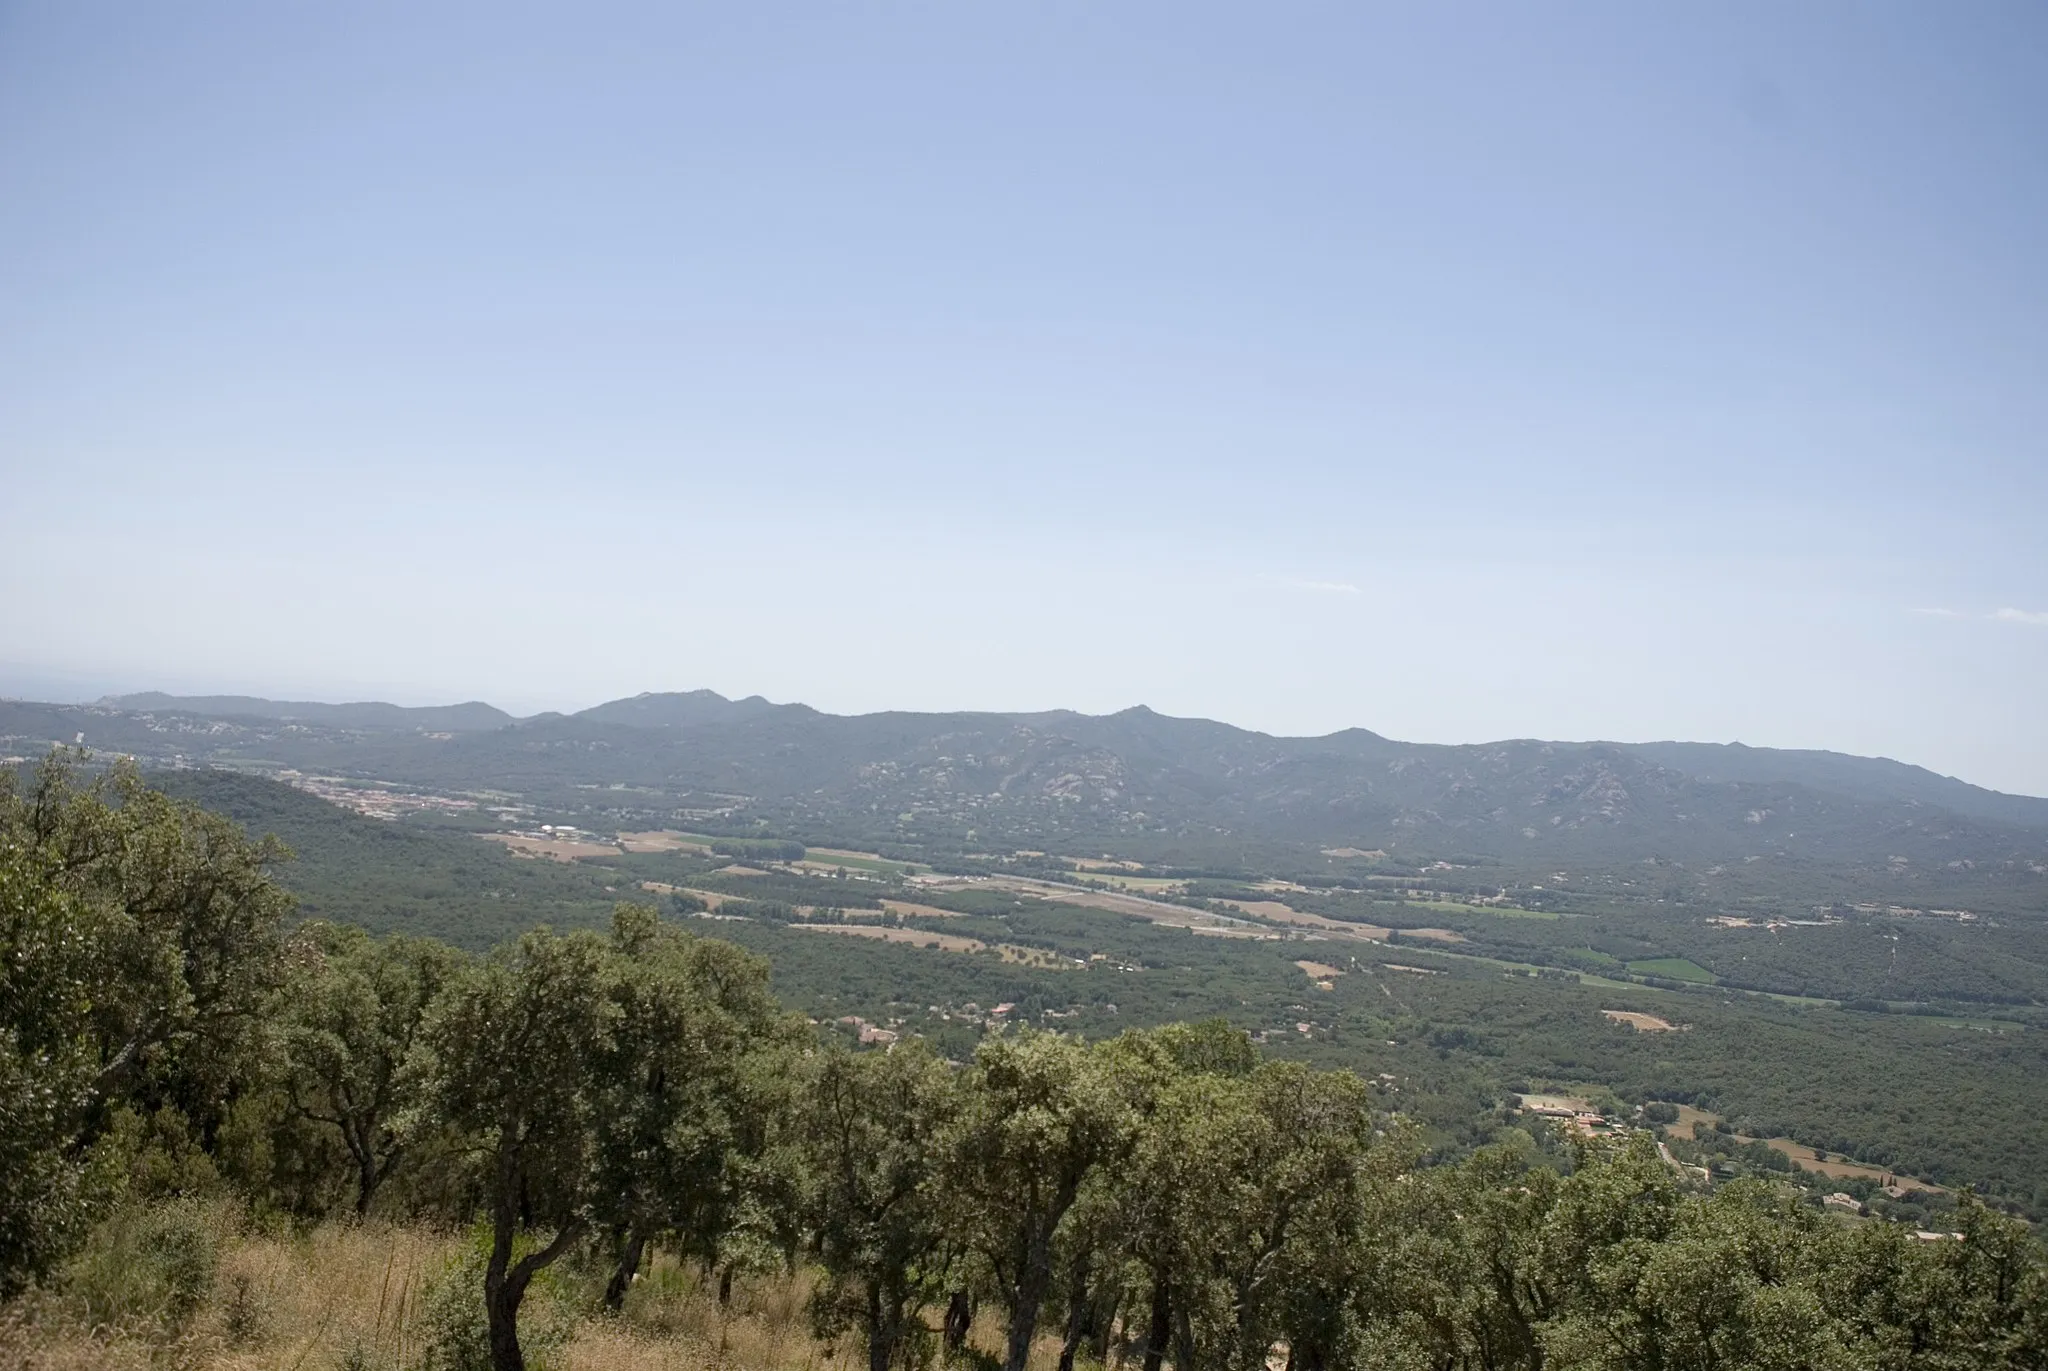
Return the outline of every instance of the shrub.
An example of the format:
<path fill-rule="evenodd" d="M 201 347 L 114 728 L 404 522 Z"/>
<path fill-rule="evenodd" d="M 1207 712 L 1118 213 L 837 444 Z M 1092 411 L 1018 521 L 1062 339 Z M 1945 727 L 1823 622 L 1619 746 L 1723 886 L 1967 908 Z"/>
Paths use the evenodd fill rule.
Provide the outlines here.
<path fill-rule="evenodd" d="M 463 1253 L 429 1281 L 422 1298 L 421 1322 L 425 1343 L 426 1371 L 491 1371 L 488 1323 L 482 1294 L 491 1238 L 489 1225 L 478 1225 Z M 574 1331 L 549 1270 L 537 1275 L 521 1308 L 519 1342 L 529 1371 L 548 1371 Z"/>
<path fill-rule="evenodd" d="M 218 1260 L 221 1215 L 189 1199 L 121 1206 L 94 1234 L 65 1271 L 61 1285 L 67 1297 L 81 1307 L 86 1323 L 97 1326 L 152 1323 L 175 1331 L 199 1308 L 213 1288 Z"/>

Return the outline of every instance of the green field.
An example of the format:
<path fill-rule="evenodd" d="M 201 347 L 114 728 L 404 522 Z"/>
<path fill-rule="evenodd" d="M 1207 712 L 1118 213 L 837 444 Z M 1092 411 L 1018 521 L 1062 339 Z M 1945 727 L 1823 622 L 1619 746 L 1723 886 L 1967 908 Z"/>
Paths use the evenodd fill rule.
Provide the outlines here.
<path fill-rule="evenodd" d="M 1441 900 L 1404 898 L 1398 901 L 1403 907 L 1442 913 L 1470 915 L 1491 915 L 1504 918 L 1516 918 L 1552 921 L 1560 919 L 1562 915 L 1556 911 L 1528 909 L 1510 905 L 1490 905 Z"/>
<path fill-rule="evenodd" d="M 1661 958 L 1649 960 L 1628 962 L 1627 967 L 1631 974 L 1654 976 L 1675 980 L 1707 984 L 1714 984 L 1717 978 L 1705 968 L 1685 958 Z"/>
<path fill-rule="evenodd" d="M 1076 873 L 1064 879 L 1071 883 L 1082 885 L 1103 884 L 1117 888 L 1145 893 L 1155 893 L 1166 890 L 1177 889 L 1185 884 L 1183 880 L 1158 877 L 1138 876 L 1106 871 L 1085 871 Z"/>

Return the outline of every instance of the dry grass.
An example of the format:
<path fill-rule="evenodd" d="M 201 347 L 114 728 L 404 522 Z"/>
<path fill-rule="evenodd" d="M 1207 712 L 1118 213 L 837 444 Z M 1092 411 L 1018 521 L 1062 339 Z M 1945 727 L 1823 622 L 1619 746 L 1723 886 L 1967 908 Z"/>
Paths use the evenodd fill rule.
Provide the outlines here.
<path fill-rule="evenodd" d="M 380 1225 L 328 1224 L 300 1237 L 238 1230 L 232 1220 L 220 1216 L 219 1258 L 211 1290 L 202 1305 L 174 1327 L 139 1317 L 108 1324 L 93 1317 L 84 1301 L 62 1286 L 20 1302 L 0 1321 L 0 1364 L 28 1371 L 106 1371 L 170 1366 L 201 1371 L 266 1371 L 271 1368 L 329 1371 L 354 1351 L 362 1364 L 392 1371 L 414 1371 L 425 1363 L 426 1335 L 420 1319 L 423 1288 L 459 1253 L 465 1240 L 450 1233 Z"/>
<path fill-rule="evenodd" d="M 428 1349 L 425 1293 L 469 1246 L 462 1234 L 378 1223 L 334 1223 L 300 1234 L 264 1232 L 248 1226 L 223 1207 L 212 1212 L 220 1233 L 216 1277 L 205 1301 L 175 1328 L 143 1320 L 94 1324 L 65 1290 L 39 1291 L 0 1308 L 0 1366 L 10 1371 L 269 1371 L 426 1371 Z M 805 1310 L 811 1282 L 807 1272 L 738 1281 L 730 1304 L 722 1307 L 695 1269 L 659 1256 L 634 1286 L 622 1316 L 605 1316 L 594 1309 L 602 1274 L 563 1264 L 554 1297 L 531 1293 L 521 1326 L 553 1317 L 567 1323 L 565 1342 L 544 1361 L 550 1371 L 863 1371 L 867 1361 L 857 1339 L 848 1336 L 829 1346 L 812 1339 Z M 1047 1338 L 1034 1351 L 1031 1371 L 1051 1371 L 1057 1362 L 1058 1342 Z M 973 1330 L 973 1345 L 994 1352 L 1001 1328 L 987 1316 Z"/>

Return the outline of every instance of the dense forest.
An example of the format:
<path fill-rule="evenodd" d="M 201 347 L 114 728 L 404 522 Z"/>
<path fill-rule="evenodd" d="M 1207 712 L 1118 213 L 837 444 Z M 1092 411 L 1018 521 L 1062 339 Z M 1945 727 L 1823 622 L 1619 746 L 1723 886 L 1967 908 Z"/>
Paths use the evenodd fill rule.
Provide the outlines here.
<path fill-rule="evenodd" d="M 859 1350 L 870 1371 L 916 1366 L 1260 1368 L 2037 1368 L 2048 1364 L 2048 1267 L 2027 1228 L 1963 1193 L 1936 1228 L 1842 1218 L 1766 1177 L 1700 1188 L 1663 1149 L 1652 1113 L 1611 1100 L 1593 1136 L 1508 1128 L 1477 1149 L 1432 1145 L 1427 1126 L 1357 1072 L 1265 1055 L 1245 1029 L 1217 1019 L 1087 1037 L 1020 1026 L 986 1032 L 960 1051 L 910 1033 L 881 1039 L 790 1013 L 777 1002 L 767 960 L 627 900 L 602 930 L 530 931 L 478 955 L 432 939 L 300 919 L 272 872 L 283 850 L 119 767 L 86 779 L 59 757 L 0 798 L 0 1282 L 10 1346 L 32 1349 L 119 1292 L 175 1345 L 215 1278 L 212 1250 L 188 1218 L 199 1199 L 312 1233 L 371 1221 L 471 1227 L 476 1239 L 433 1276 L 425 1365 L 510 1371 L 555 1357 L 560 1329 L 536 1308 L 625 1319 L 663 1271 L 698 1270 L 723 1302 L 752 1283 L 800 1281 L 812 1334 Z M 262 1354 L 264 1326 L 245 1283 L 221 1307 L 220 1334 Z M 377 1366 L 377 1350 L 314 1333 L 293 1365 Z M 820 935 L 738 923 L 790 940 Z"/>

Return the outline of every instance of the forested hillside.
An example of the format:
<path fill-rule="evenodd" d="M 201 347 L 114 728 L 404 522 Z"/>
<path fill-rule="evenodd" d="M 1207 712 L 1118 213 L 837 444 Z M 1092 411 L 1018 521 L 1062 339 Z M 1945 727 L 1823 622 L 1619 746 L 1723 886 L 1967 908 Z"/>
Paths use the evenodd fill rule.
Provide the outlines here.
<path fill-rule="evenodd" d="M 483 730 L 208 714 L 177 700 L 156 708 L 0 705 L 0 736 L 26 757 L 72 739 L 149 760 L 330 773 L 450 792 L 507 795 L 556 813 L 645 826 L 714 821 L 942 852 L 1027 848 L 1202 866 L 1324 867 L 1323 850 L 1380 851 L 1407 862 L 1483 860 L 1511 881 L 1555 868 L 1617 870 L 1648 859 L 1680 864 L 1690 882 L 1740 894 L 1758 873 L 1815 872 L 1838 893 L 1927 905 L 1975 898 L 2013 909 L 2048 910 L 2048 801 L 1999 795 L 1889 762 L 1757 749 L 1516 741 L 1462 746 L 1406 745 L 1357 729 L 1320 738 L 1280 738 L 1139 708 L 1108 716 L 889 713 L 850 717 L 698 693 L 621 699 L 574 716 L 546 716 Z"/>
<path fill-rule="evenodd" d="M 603 929 L 621 897 L 670 903 L 676 887 L 733 897 L 711 929 L 769 958 L 778 994 L 820 1019 L 855 1015 L 971 1054 L 985 1017 L 964 1007 L 1014 1004 L 1013 1019 L 1099 1035 L 1217 1016 L 1269 1041 L 1268 1051 L 1405 1082 L 1403 1101 L 1433 1146 L 1454 1149 L 1496 1138 L 1507 1092 L 1546 1082 L 1594 1081 L 1629 1098 L 1697 1102 L 1757 1136 L 1785 1136 L 1945 1184 L 1974 1183 L 2031 1211 L 2048 1213 L 2048 1160 L 2033 1143 L 2048 1094 L 2048 938 L 2040 925 L 1860 914 L 1776 929 L 1711 925 L 1693 908 L 1558 915 L 1395 897 L 1387 888 L 1264 890 L 1239 882 L 1198 883 L 1225 910 L 1271 901 L 1348 927 L 1392 929 L 1391 941 L 1303 940 L 1254 921 L 1243 926 L 1269 938 L 1207 937 L 1166 922 L 1084 905 L 1086 886 L 1040 885 L 1037 894 L 905 882 L 900 866 L 838 881 L 760 857 L 772 870 L 743 876 L 722 870 L 732 859 L 697 848 L 635 853 L 608 848 L 570 863 L 521 858 L 461 830 L 366 819 L 275 781 L 218 771 L 155 772 L 151 784 L 233 818 L 253 837 L 276 833 L 296 854 L 276 870 L 306 915 L 358 924 L 376 933 L 427 934 L 479 953 L 532 927 Z M 795 924 L 835 918 L 826 909 L 980 944 L 977 954 L 819 934 Z M 1635 1033 L 1602 1016 L 1608 1010 L 1641 1010 L 1686 1027 L 1670 1034 Z M 1310 989 L 1298 961 L 1331 960 L 1345 969 L 1327 992 Z M 927 915 L 889 916 L 884 903 L 907 900 Z M 1699 969 L 1696 983 L 1669 979 L 1682 962 Z M 1803 1005 L 1734 990 L 1810 997 Z"/>
<path fill-rule="evenodd" d="M 1492 1369 L 1518 1371 L 1713 1371 L 1717 1368 L 2035 1368 L 2048 1359 L 2048 1261 L 2027 1227 L 1964 1193 L 1908 1212 L 1789 1186 L 1780 1152 L 1680 1119 L 1670 1099 L 1583 1098 L 1567 1126 L 1495 1103 L 1456 1126 L 1413 1109 L 1415 1077 L 1278 1059 L 1223 1019 L 1088 1036 L 1035 1029 L 991 1009 L 969 1042 L 789 1014 L 771 994 L 770 963 L 634 902 L 616 905 L 605 931 L 529 932 L 478 957 L 433 940 L 295 919 L 271 874 L 285 854 L 220 817 L 147 787 L 130 767 L 87 777 L 63 758 L 0 785 L 0 1354 L 23 1364 L 487 1368 L 732 1362 L 733 1305 L 782 1309 L 784 1355 L 740 1367 L 894 1368 L 1138 1366 L 1189 1371 Z M 1417 1022 L 1463 977 L 1390 963 L 1337 969 L 1367 1002 L 1397 998 L 1378 976 L 1416 976 L 1425 997 L 1373 1010 L 1442 1055 L 1485 1025 Z M 345 1281 L 312 1290 L 336 1251 L 381 1242 Z M 959 919 L 1028 913 L 978 891 Z M 319 837 L 311 817 L 274 802 L 269 811 Z M 1332 1023 L 1307 1056 L 1342 1050 Z M 746 926 L 818 939 L 783 919 Z M 1789 1040 L 1751 1027 L 1761 1054 Z M 1132 968 L 1162 950 L 1131 943 Z M 799 1309 L 815 1342 L 787 1330 Z"/>

